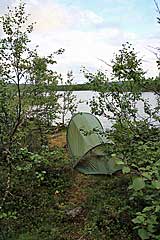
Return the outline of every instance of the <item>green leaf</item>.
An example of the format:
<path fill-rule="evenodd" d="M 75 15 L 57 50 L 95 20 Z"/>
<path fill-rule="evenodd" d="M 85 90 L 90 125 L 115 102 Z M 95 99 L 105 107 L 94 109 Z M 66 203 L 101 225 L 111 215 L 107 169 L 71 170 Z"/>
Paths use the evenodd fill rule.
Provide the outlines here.
<path fill-rule="evenodd" d="M 152 176 L 148 173 L 144 172 L 142 175 L 149 180 L 151 180 Z"/>
<path fill-rule="evenodd" d="M 160 189 L 160 181 L 153 181 L 152 184 L 153 187 L 157 189 Z"/>
<path fill-rule="evenodd" d="M 129 167 L 125 166 L 124 166 L 122 170 L 123 174 L 126 174 L 130 172 L 131 171 Z"/>
<path fill-rule="evenodd" d="M 139 167 L 137 165 L 133 163 L 134 164 L 131 164 L 132 167 L 137 168 Z"/>
<path fill-rule="evenodd" d="M 145 183 L 143 178 L 141 177 L 137 177 L 133 179 L 133 188 L 137 191 L 143 189 L 145 187 Z"/>
<path fill-rule="evenodd" d="M 150 233 L 154 233 L 155 232 L 155 228 L 153 224 L 149 224 L 147 227 L 147 229 Z"/>
<path fill-rule="evenodd" d="M 142 240 L 149 239 L 149 237 L 150 237 L 148 232 L 146 231 L 148 230 L 143 229 L 139 229 L 138 232 L 138 234 Z"/>
<path fill-rule="evenodd" d="M 121 160 L 115 160 L 116 164 L 119 165 L 124 165 L 124 162 Z"/>
<path fill-rule="evenodd" d="M 152 211 L 154 210 L 154 206 L 149 206 L 151 207 L 145 207 L 143 210 L 143 212 L 147 212 Z"/>
<path fill-rule="evenodd" d="M 156 206 L 155 212 L 160 212 L 160 206 Z"/>
<path fill-rule="evenodd" d="M 116 154 L 115 153 L 110 156 L 115 157 L 116 157 Z"/>
<path fill-rule="evenodd" d="M 146 221 L 145 220 L 144 216 L 140 216 L 142 215 L 135 217 L 137 218 L 132 219 L 132 222 L 136 224 L 142 224 Z"/>

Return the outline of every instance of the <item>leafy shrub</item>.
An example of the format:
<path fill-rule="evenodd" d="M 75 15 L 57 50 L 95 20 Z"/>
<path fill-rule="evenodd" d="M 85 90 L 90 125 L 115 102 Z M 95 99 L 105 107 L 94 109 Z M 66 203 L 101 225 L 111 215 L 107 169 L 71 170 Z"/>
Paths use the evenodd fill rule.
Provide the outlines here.
<path fill-rule="evenodd" d="M 100 92 L 98 97 L 94 97 L 91 101 L 90 104 L 92 112 L 98 115 L 105 116 L 113 121 L 113 126 L 111 131 L 106 133 L 108 134 L 114 143 L 114 147 L 111 152 L 112 156 L 117 163 L 122 165 L 122 172 L 125 174 L 130 174 L 131 179 L 131 183 L 129 187 L 130 191 L 130 200 L 134 201 L 134 206 L 137 212 L 135 214 L 133 218 L 133 222 L 141 239 L 160 239 L 159 225 L 160 219 L 160 207 L 158 202 L 160 191 L 160 129 L 156 127 L 160 125 L 160 118 L 159 114 L 160 108 L 160 103 L 159 94 L 155 88 L 154 92 L 156 96 L 157 104 L 154 109 L 151 107 L 147 100 L 144 100 L 142 94 L 142 89 L 144 89 L 147 83 L 142 66 L 142 60 L 137 58 L 135 51 L 131 47 L 131 45 L 127 43 L 115 56 L 115 58 L 112 62 L 112 78 L 118 82 L 108 84 L 108 88 L 103 90 L 103 88 L 108 80 L 104 73 L 90 74 L 90 79 L 91 83 L 96 82 L 96 90 Z M 138 101 L 142 103 L 144 109 L 145 117 L 139 116 L 137 105 Z M 97 79 L 101 78 L 98 82 L 102 84 L 97 84 Z"/>

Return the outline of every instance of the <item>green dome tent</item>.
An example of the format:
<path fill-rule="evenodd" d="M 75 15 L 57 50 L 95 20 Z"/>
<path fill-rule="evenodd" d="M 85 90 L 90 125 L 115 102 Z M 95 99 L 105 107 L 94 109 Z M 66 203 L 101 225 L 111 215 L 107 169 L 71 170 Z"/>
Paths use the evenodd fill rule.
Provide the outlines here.
<path fill-rule="evenodd" d="M 111 174 L 121 169 L 121 166 L 116 164 L 113 159 L 109 158 L 106 151 L 107 147 L 110 143 L 102 133 L 104 132 L 102 125 L 96 117 L 89 113 L 78 113 L 73 116 L 68 126 L 67 133 L 67 144 L 72 157 L 73 162 L 72 163 L 74 168 L 79 171 L 86 174 Z"/>

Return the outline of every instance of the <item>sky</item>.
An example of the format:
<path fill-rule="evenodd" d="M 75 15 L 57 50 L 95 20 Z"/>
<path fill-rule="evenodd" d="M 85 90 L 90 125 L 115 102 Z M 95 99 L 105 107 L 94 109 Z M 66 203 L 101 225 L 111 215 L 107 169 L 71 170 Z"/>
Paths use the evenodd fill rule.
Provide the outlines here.
<path fill-rule="evenodd" d="M 75 78 L 75 82 L 82 83 L 85 81 L 83 75 L 80 73 L 80 69 L 84 66 L 91 71 L 96 71 L 97 69 L 111 71 L 110 67 L 104 63 L 111 64 L 112 59 L 125 42 L 130 42 L 133 46 L 139 57 L 143 58 L 143 66 L 147 76 L 149 77 L 158 75 L 156 63 L 156 58 L 153 52 L 155 47 L 159 47 L 160 26 L 157 22 L 157 11 L 153 0 L 25 0 L 27 11 L 31 14 L 30 21 L 38 22 L 37 23 L 31 36 L 33 45 L 39 45 L 39 54 L 44 55 L 54 52 L 60 48 L 64 48 L 65 52 L 57 58 L 57 66 L 54 68 L 59 72 L 61 72 L 63 76 L 66 76 L 68 71 L 72 70 Z M 18 3 L 18 0 L 0 0 L 0 14 L 4 14 L 8 6 L 13 6 Z M 156 1 L 160 4 L 160 0 Z"/>

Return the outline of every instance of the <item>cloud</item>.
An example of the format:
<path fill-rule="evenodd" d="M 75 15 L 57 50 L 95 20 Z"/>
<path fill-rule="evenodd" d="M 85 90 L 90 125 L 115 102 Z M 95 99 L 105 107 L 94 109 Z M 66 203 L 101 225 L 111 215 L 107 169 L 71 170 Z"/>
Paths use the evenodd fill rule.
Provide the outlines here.
<path fill-rule="evenodd" d="M 142 53 L 140 57 L 145 55 L 145 59 L 149 57 L 149 52 L 144 47 L 144 43 L 142 40 L 138 40 L 136 35 L 132 33 L 124 32 L 118 29 L 107 28 L 100 31 L 88 31 L 86 32 L 78 30 L 74 30 L 58 31 L 51 32 L 44 36 L 40 36 L 34 35 L 33 39 L 35 43 L 39 40 L 41 53 L 45 54 L 51 52 L 55 51 L 57 49 L 62 47 L 66 49 L 65 53 L 60 57 L 56 69 L 65 74 L 69 70 L 73 69 L 76 74 L 76 78 L 80 81 L 79 71 L 81 66 L 85 66 L 91 70 L 102 69 L 106 69 L 110 72 L 110 68 L 101 61 L 99 59 L 103 60 L 110 64 L 113 57 L 113 53 L 117 52 L 121 46 L 121 44 L 127 42 L 125 41 L 135 42 L 136 50 Z M 153 61 L 150 56 L 149 62 L 144 61 L 144 66 L 150 67 L 149 71 L 156 68 L 152 64 Z M 145 51 L 140 51 L 144 48 Z M 147 39 L 145 45 L 148 43 Z"/>
<path fill-rule="evenodd" d="M 55 69 L 65 75 L 68 70 L 74 70 L 75 80 L 81 82 L 85 80 L 79 74 L 80 66 L 85 66 L 94 71 L 95 70 L 100 68 L 110 70 L 100 59 L 102 59 L 108 63 L 110 63 L 113 57 L 113 53 L 117 52 L 121 48 L 121 44 L 127 41 L 132 43 L 138 53 L 138 55 L 144 59 L 143 64 L 148 76 L 153 76 L 157 74 L 156 65 L 156 60 L 154 54 L 151 53 L 148 46 L 158 46 L 158 35 L 153 36 L 152 34 L 146 37 L 140 35 L 131 29 L 123 29 L 115 25 L 107 24 L 110 18 L 110 14 L 105 18 L 95 12 L 87 8 L 83 9 L 74 5 L 68 6 L 60 4 L 53 0 L 27 0 L 27 10 L 32 14 L 31 21 L 36 21 L 35 31 L 31 36 L 33 41 L 33 45 L 39 44 L 40 48 L 39 47 L 40 54 L 45 55 L 55 51 L 60 48 L 65 48 L 65 53 L 61 56 L 58 57 L 58 63 L 55 67 Z M 116 0 L 117 4 L 120 2 L 127 4 L 127 0 Z M 112 0 L 105 0 L 109 3 Z"/>
<path fill-rule="evenodd" d="M 148 38 L 140 38 L 136 40 L 135 45 L 139 57 L 142 58 L 143 66 L 147 76 L 152 77 L 158 75 L 158 70 L 156 62 L 157 59 L 155 53 L 153 52 L 156 52 L 156 49 L 153 48 L 157 48 L 155 47 L 159 46 L 159 38 L 153 35 L 153 37 L 149 36 Z"/>
<path fill-rule="evenodd" d="M 82 24 L 87 24 L 87 23 L 89 24 L 98 25 L 103 23 L 104 21 L 104 19 L 100 16 L 95 13 L 95 12 L 88 10 L 77 10 L 76 13 L 76 15 L 79 15 L 79 19 Z"/>
<path fill-rule="evenodd" d="M 67 30 L 65 29 L 72 28 L 77 28 L 90 27 L 95 25 L 102 24 L 104 20 L 103 19 L 102 17 L 98 15 L 94 12 L 87 9 L 83 10 L 77 7 L 72 6 L 74 7 L 66 8 L 65 6 L 54 1 L 48 0 L 44 1 L 40 0 L 39 1 L 35 0 L 27 0 L 28 11 L 31 15 L 31 21 L 37 23 L 35 27 L 35 31 L 40 32 L 45 32 L 52 31 L 56 29 Z"/>
<path fill-rule="evenodd" d="M 32 22 L 36 22 L 35 31 L 42 32 L 46 32 L 57 29 L 63 29 L 68 27 L 71 23 L 71 19 L 66 9 L 62 6 L 55 3 L 53 2 L 55 1 L 41 1 L 31 0 L 29 1 L 28 10 L 31 15 L 31 20 Z"/>

